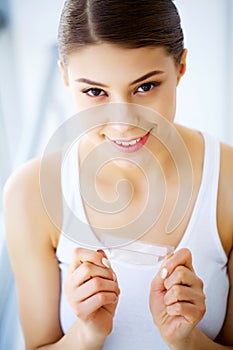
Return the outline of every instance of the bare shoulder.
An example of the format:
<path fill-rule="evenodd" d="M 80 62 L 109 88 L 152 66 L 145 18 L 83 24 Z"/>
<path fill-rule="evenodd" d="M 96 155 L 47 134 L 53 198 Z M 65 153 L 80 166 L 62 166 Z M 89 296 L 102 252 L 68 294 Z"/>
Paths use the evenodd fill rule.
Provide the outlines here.
<path fill-rule="evenodd" d="M 45 344 L 53 343 L 62 337 L 62 331 L 60 326 L 59 315 L 60 282 L 58 262 L 56 258 L 56 248 L 59 236 L 59 230 L 51 218 L 51 214 L 46 206 L 46 202 L 43 197 L 43 191 L 47 193 L 48 199 L 53 197 L 55 191 L 59 190 L 59 171 L 54 166 L 54 157 L 42 161 L 42 159 L 34 159 L 23 165 L 11 175 L 6 184 L 4 190 L 4 215 L 8 250 L 17 286 L 20 314 L 21 322 L 23 329 L 26 347 L 28 349 L 34 349 Z M 55 212 L 58 207 L 58 203 L 56 203 Z"/>
<path fill-rule="evenodd" d="M 226 179 L 226 181 L 230 181 L 232 185 L 233 181 L 233 176 L 232 178 L 233 172 L 233 147 L 229 145 L 222 143 L 221 144 L 221 175 L 225 177 Z"/>
<path fill-rule="evenodd" d="M 228 254 L 228 274 L 231 288 L 229 293 L 228 300 L 228 305 L 227 312 L 223 327 L 217 339 L 225 344 L 233 344 L 233 307 L 232 309 L 233 301 L 233 288 L 232 290 L 233 282 L 233 149 L 231 146 L 221 143 L 221 161 L 219 183 L 218 208 L 218 217 L 219 229 L 222 233 L 223 245 L 225 241 L 225 250 Z"/>
<path fill-rule="evenodd" d="M 10 240 L 11 236 L 11 232 L 14 232 L 14 239 L 16 239 L 15 234 L 20 235 L 19 239 L 27 239 L 23 235 L 29 234 L 34 235 L 38 232 L 40 235 L 39 239 L 45 239 L 51 243 L 54 248 L 56 247 L 58 230 L 53 221 L 46 205 L 45 199 L 43 195 L 46 189 L 50 187 L 51 191 L 55 192 L 55 186 L 57 191 L 59 191 L 60 183 L 59 173 L 55 172 L 55 167 L 51 166 L 51 159 L 45 163 L 41 158 L 35 158 L 24 164 L 14 171 L 7 181 L 4 187 L 4 213 L 7 235 Z M 46 167 L 43 173 L 47 172 L 46 181 L 42 178 L 42 166 Z M 20 230 L 20 226 L 24 227 L 26 226 L 31 229 L 24 229 Z M 13 226 L 17 225 L 18 229 Z M 44 191 L 43 190 L 42 186 L 44 186 Z M 57 202 L 57 208 L 59 205 Z"/>
<path fill-rule="evenodd" d="M 217 213 L 217 217 L 218 229 L 223 246 L 226 253 L 229 256 L 232 250 L 233 244 L 233 147 L 230 146 L 224 143 L 221 143 L 220 150 L 220 167 L 218 191 Z M 202 169 L 204 146 L 203 138 L 200 132 L 179 125 L 177 128 L 185 143 L 190 153 L 192 161 L 193 168 L 196 174 L 202 175 Z"/>
<path fill-rule="evenodd" d="M 42 203 L 40 195 L 39 177 L 40 171 L 41 159 L 37 158 L 30 161 L 22 165 L 11 174 L 6 183 L 4 187 L 4 209 L 8 219 L 9 215 L 13 220 L 15 216 L 20 220 L 20 215 L 23 211 L 27 212 L 29 218 L 33 213 L 34 209 L 41 212 L 42 207 Z"/>
<path fill-rule="evenodd" d="M 226 243 L 226 249 L 228 256 L 232 249 L 233 235 L 233 148 L 230 146 L 223 143 L 221 145 L 221 154 L 220 171 L 219 180 L 218 203 L 218 222 L 219 230 L 222 235 L 223 239 Z"/>

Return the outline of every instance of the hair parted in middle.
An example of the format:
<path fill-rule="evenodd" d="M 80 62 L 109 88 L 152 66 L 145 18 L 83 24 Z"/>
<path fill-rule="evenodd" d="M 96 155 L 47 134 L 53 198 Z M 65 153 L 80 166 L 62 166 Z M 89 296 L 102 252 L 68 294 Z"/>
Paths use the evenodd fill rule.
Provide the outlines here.
<path fill-rule="evenodd" d="M 107 43 L 115 44 L 127 48 L 137 48 L 149 46 L 157 46 L 164 47 L 168 54 L 172 55 L 176 63 L 179 64 L 184 45 L 183 43 L 184 39 L 178 12 L 172 0 L 126 0 L 122 1 L 116 0 L 67 0 L 64 5 L 61 16 L 58 31 L 58 40 L 60 56 L 64 63 L 67 63 L 69 54 L 78 49 L 86 45 L 92 44 Z"/>

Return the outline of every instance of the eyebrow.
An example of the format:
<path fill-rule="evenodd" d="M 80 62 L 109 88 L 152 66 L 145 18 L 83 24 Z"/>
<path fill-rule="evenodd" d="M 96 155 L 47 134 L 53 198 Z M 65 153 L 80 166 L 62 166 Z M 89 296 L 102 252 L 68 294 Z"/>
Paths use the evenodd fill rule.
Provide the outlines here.
<path fill-rule="evenodd" d="M 95 85 L 96 87 L 96 85 L 107 88 L 108 86 L 99 82 L 92 81 L 88 79 L 84 78 L 80 78 L 75 80 L 77 82 L 85 83 L 91 85 Z"/>
<path fill-rule="evenodd" d="M 130 83 L 130 86 L 140 82 L 153 76 L 156 75 L 164 73 L 164 71 L 158 70 L 154 70 L 142 76 Z M 104 87 L 104 88 L 108 88 L 108 86 L 102 83 L 90 80 L 86 78 L 80 78 L 75 80 L 76 82 L 85 83 L 90 85 Z"/>
<path fill-rule="evenodd" d="M 165 72 L 160 70 L 159 70 L 156 70 L 152 71 L 146 74 L 135 80 L 131 83 L 129 84 L 132 85 L 133 85 L 149 78 L 155 75 L 161 74 Z"/>

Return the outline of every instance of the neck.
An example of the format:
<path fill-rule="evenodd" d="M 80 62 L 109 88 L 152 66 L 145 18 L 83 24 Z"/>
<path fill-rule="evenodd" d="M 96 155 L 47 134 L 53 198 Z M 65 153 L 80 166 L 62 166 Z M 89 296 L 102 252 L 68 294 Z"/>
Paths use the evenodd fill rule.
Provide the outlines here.
<path fill-rule="evenodd" d="M 110 185 L 116 185 L 116 183 L 122 180 L 126 180 L 132 185 L 135 190 L 139 190 L 144 187 L 146 182 L 153 177 L 154 181 L 159 184 L 161 180 L 161 174 L 163 177 L 162 182 L 165 176 L 166 180 L 171 176 L 175 169 L 173 160 L 169 148 L 162 143 L 159 139 L 152 135 L 151 135 L 144 147 L 139 151 L 129 155 L 129 157 L 124 157 L 121 159 L 111 159 L 109 156 L 109 161 L 102 162 L 95 171 L 97 180 Z M 90 153 L 96 146 L 89 141 L 85 139 L 80 143 L 79 162 L 81 166 L 83 162 Z"/>

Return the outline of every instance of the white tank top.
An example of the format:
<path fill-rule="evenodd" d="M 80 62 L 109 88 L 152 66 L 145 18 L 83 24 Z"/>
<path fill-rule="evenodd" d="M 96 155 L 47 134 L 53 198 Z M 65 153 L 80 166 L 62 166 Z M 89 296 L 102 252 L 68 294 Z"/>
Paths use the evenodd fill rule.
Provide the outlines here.
<path fill-rule="evenodd" d="M 204 290 L 206 297 L 206 312 L 198 327 L 209 337 L 214 339 L 221 329 L 225 317 L 229 287 L 229 280 L 227 274 L 227 257 L 221 243 L 217 228 L 216 217 L 216 210 L 220 164 L 220 143 L 209 135 L 203 134 L 205 147 L 202 180 L 191 218 L 182 239 L 176 249 L 186 247 L 191 250 L 193 258 L 193 265 L 197 275 L 204 281 Z M 115 257 L 112 259 L 106 251 L 118 279 L 121 292 L 114 319 L 113 331 L 106 339 L 103 350 L 142 350 L 162 350 L 169 349 L 153 322 L 149 307 L 149 294 L 151 282 L 158 270 L 160 264 L 146 265 L 141 266 L 125 262 Z M 62 173 L 62 188 L 68 203 L 84 222 L 87 222 L 79 191 L 75 190 L 78 186 L 78 180 L 77 147 L 73 147 L 63 162 Z M 61 233 L 56 253 L 61 273 L 61 283 L 64 282 L 72 251 L 79 245 Z M 60 320 L 62 328 L 65 334 L 77 319 L 67 302 L 64 294 L 61 289 L 60 310 Z M 68 232 L 71 218 L 64 211 L 62 232 Z"/>

